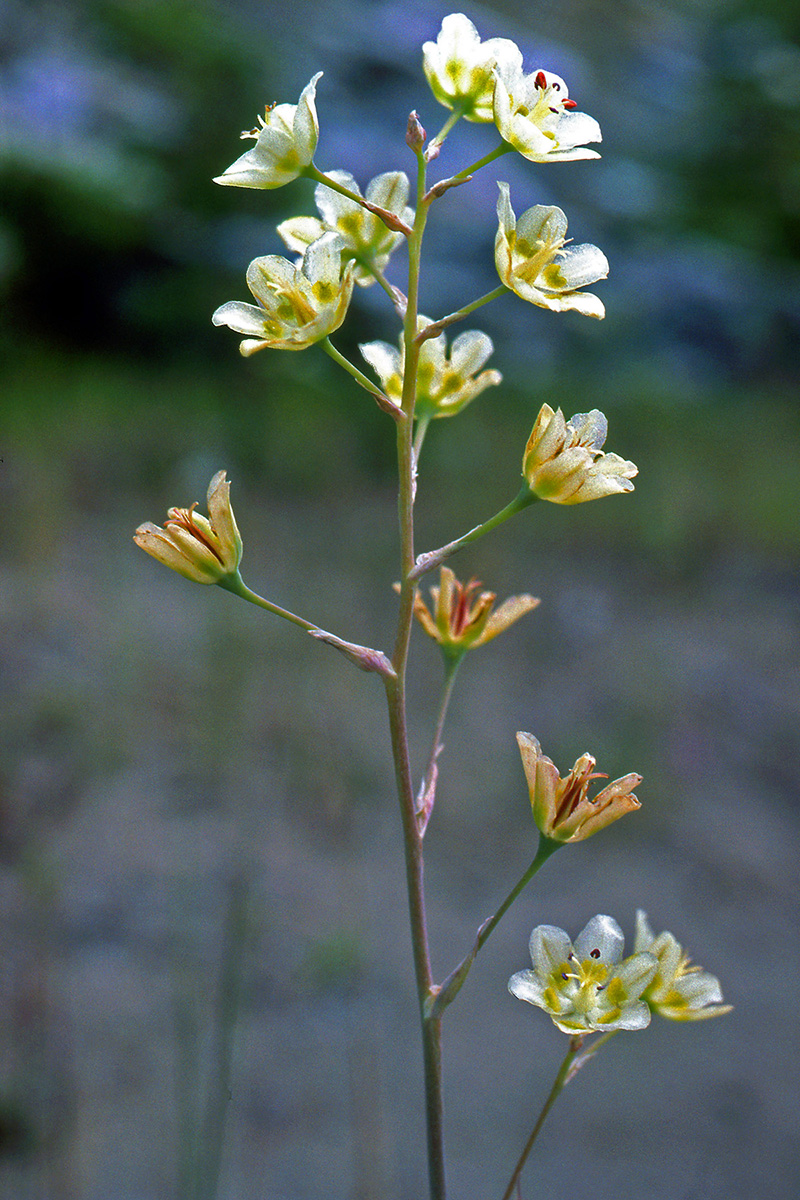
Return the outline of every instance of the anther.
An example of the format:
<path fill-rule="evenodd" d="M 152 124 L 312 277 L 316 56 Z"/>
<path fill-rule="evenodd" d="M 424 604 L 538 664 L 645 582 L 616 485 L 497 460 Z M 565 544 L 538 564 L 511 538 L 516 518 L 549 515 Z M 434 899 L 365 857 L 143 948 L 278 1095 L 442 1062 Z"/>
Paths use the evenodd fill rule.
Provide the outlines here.
<path fill-rule="evenodd" d="M 534 80 L 534 86 L 540 89 L 545 89 L 547 85 L 547 80 L 544 71 L 540 70 L 537 73 Z"/>
<path fill-rule="evenodd" d="M 600 951 L 598 948 L 594 948 L 590 953 L 590 956 L 595 959 L 600 958 Z"/>
<path fill-rule="evenodd" d="M 574 99 L 566 98 L 562 102 L 562 106 L 567 109 L 571 110 L 577 108 L 577 103 Z"/>

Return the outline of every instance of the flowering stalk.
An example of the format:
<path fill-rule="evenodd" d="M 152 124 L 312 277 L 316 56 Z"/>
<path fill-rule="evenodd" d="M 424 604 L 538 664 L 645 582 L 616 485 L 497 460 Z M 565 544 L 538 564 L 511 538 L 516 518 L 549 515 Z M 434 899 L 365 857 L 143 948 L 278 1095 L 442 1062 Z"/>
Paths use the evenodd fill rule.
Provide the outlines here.
<path fill-rule="evenodd" d="M 376 205 L 330 176 L 320 171 L 311 163 L 301 172 L 304 176 L 324 185 L 334 191 L 357 204 L 383 221 L 387 228 L 402 233 L 406 236 L 410 236 L 412 231 L 405 221 L 398 215 L 380 206 Z"/>
<path fill-rule="evenodd" d="M 457 673 L 461 662 L 461 657 L 446 659 L 445 675 L 428 763 L 425 771 L 417 798 L 418 818 L 421 836 L 424 836 L 433 807 L 438 772 L 437 761 L 443 747 L 441 738 Z"/>
<path fill-rule="evenodd" d="M 583 1038 L 579 1035 L 570 1039 L 569 1047 L 551 1089 L 530 1135 L 517 1162 L 502 1200 L 511 1200 L 516 1193 L 520 1176 L 538 1135 L 550 1110 L 566 1084 L 572 1076 L 571 1068 L 582 1047 Z"/>
<path fill-rule="evenodd" d="M 334 347 L 328 337 L 319 343 L 321 347 L 333 360 L 353 377 L 357 383 L 375 399 L 381 409 L 386 412 L 399 422 L 403 421 L 403 413 L 384 393 L 344 356 Z"/>
<path fill-rule="evenodd" d="M 431 1200 L 444 1200 L 446 1192 L 443 1129 L 443 1107 L 440 1018 L 431 1018 L 426 1011 L 433 984 L 425 911 L 422 844 L 409 755 L 405 681 L 413 614 L 415 587 L 411 575 L 414 565 L 414 535 L 413 512 L 416 463 L 413 446 L 413 418 L 420 347 L 416 344 L 421 248 L 429 205 L 425 198 L 426 163 L 420 144 L 415 149 L 417 161 L 417 200 L 413 230 L 409 239 L 408 301 L 404 323 L 404 370 L 402 409 L 406 419 L 397 425 L 398 492 L 398 514 L 400 537 L 401 575 L 398 623 L 392 662 L 394 676 L 385 679 L 393 757 L 402 822 L 412 946 L 421 1022 L 425 1084 L 428 1161 Z"/>
<path fill-rule="evenodd" d="M 417 340 L 421 343 L 440 334 L 445 328 L 458 321 L 463 319 L 484 305 L 506 293 L 509 289 L 505 285 L 501 285 L 467 305 L 428 325 L 417 336 Z"/>
<path fill-rule="evenodd" d="M 534 876 L 555 851 L 559 848 L 560 844 L 541 835 L 534 859 L 494 914 L 480 926 L 472 949 L 444 981 L 438 990 L 431 1006 L 432 1011 L 439 1014 L 453 1001 L 460 990 L 478 954 L 504 915 Z"/>
<path fill-rule="evenodd" d="M 217 309 L 212 320 L 245 336 L 239 350 L 246 356 L 265 350 L 300 351 L 318 343 L 395 421 L 398 473 L 399 611 L 392 655 L 344 640 L 253 592 L 241 580 L 242 541 L 234 518 L 225 471 L 215 474 L 208 491 L 208 518 L 189 509 L 170 508 L 163 528 L 146 522 L 134 534 L 139 547 L 193 582 L 218 586 L 302 628 L 384 682 L 404 848 L 411 941 L 421 1025 L 431 1200 L 445 1200 L 441 1027 L 443 1012 L 460 991 L 479 951 L 530 880 L 561 844 L 585 840 L 640 805 L 632 790 L 642 779 L 632 772 L 589 795 L 597 762 L 586 752 L 563 778 L 531 733 L 517 735 L 539 840 L 535 858 L 490 918 L 481 924 L 470 951 L 440 985 L 433 982 L 425 909 L 422 844 L 435 799 L 442 734 L 459 665 L 466 652 L 484 645 L 540 603 L 528 593 L 508 598 L 494 611 L 495 594 L 474 578 L 463 583 L 444 565 L 429 608 L 416 586 L 422 575 L 540 499 L 567 506 L 633 490 L 636 465 L 604 449 L 607 421 L 598 409 L 568 418 L 544 403 L 522 455 L 522 486 L 517 496 L 491 518 L 438 549 L 414 557 L 414 505 L 418 460 L 430 420 L 453 417 L 484 390 L 501 382 L 500 371 L 483 368 L 493 349 L 491 339 L 476 329 L 461 333 L 448 348 L 444 330 L 509 290 L 537 308 L 603 318 L 603 301 L 582 289 L 606 277 L 609 263 L 598 246 L 571 245 L 562 209 L 537 203 L 516 217 L 507 184 L 500 181 L 494 258 L 501 285 L 434 322 L 421 315 L 419 305 L 421 249 L 431 202 L 471 179 L 474 172 L 514 150 L 533 163 L 599 158 L 586 144 L 601 141 L 599 124 L 577 108 L 562 78 L 541 68 L 525 73 L 521 50 L 505 38 L 482 40 L 469 18 L 458 13 L 444 17 L 438 39 L 423 46 L 423 68 L 435 99 L 452 111 L 431 144 L 415 110 L 408 117 L 405 142 L 416 158 L 415 208 L 408 207 L 410 184 L 405 172 L 388 171 L 370 180 L 364 194 L 347 170 L 320 171 L 313 162 L 319 135 L 315 74 L 294 104 L 268 105 L 256 128 L 241 135 L 256 142 L 215 180 L 222 185 L 270 190 L 304 177 L 315 181 L 317 216 L 292 216 L 277 231 L 297 261 L 270 254 L 251 262 L 246 281 L 255 303 L 231 300 Z M 547 924 L 533 930 L 529 945 L 532 965 L 509 979 L 510 993 L 545 1012 L 570 1039 L 567 1053 L 502 1199 L 510 1200 L 539 1131 L 561 1090 L 595 1051 L 620 1029 L 645 1029 L 654 1012 L 670 1020 L 697 1021 L 727 1013 L 718 979 L 695 965 L 669 930 L 656 935 L 640 910 L 633 954 L 623 960 L 624 936 L 615 919 L 601 914 L 591 919 L 573 943 L 565 931 Z M 409 747 L 406 683 L 410 638 L 415 617 L 444 654 L 445 672 L 431 747 L 419 790 L 415 795 Z M 359 348 L 380 382 L 374 383 L 338 351 L 328 339 L 344 322 L 356 286 L 366 288 L 378 281 L 404 325 L 399 346 L 373 341 Z M 502 141 L 470 166 L 427 187 L 426 167 L 461 118 L 495 126 Z M 405 238 L 409 252 L 407 295 L 388 282 L 383 269 Z M 216 1187 L 222 1126 L 212 1139 L 210 1187 Z M 584 1038 L 599 1035 L 585 1052 Z"/>
<path fill-rule="evenodd" d="M 418 557 L 412 573 L 412 578 L 417 581 L 430 571 L 441 565 L 446 560 L 465 546 L 481 538 L 527 507 L 539 498 L 525 485 L 511 502 L 484 523 L 475 527 L 460 537 L 436 550 L 424 553 Z"/>

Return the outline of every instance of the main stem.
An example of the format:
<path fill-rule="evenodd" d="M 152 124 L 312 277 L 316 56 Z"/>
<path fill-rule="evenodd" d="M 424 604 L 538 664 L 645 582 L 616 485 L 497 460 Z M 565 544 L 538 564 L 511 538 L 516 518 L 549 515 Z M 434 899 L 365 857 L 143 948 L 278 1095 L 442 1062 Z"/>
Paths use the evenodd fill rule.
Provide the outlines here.
<path fill-rule="evenodd" d="M 429 205 L 422 200 L 425 194 L 425 162 L 418 150 L 417 203 L 413 233 L 409 239 L 409 273 L 408 304 L 404 325 L 405 362 L 402 406 L 405 417 L 397 426 L 398 504 L 401 562 L 400 610 L 392 662 L 396 676 L 385 679 L 393 755 L 403 831 L 411 936 L 422 1033 L 430 1191 L 431 1200 L 445 1200 L 446 1191 L 443 1134 L 443 1104 L 441 1058 L 441 1019 L 430 1017 L 426 1010 L 433 986 L 425 912 L 422 839 L 418 824 L 409 752 L 406 701 L 406 672 L 413 615 L 414 583 L 410 576 L 415 564 L 413 514 L 415 461 L 413 447 L 413 414 L 415 406 L 419 347 L 416 343 L 421 245 Z"/>

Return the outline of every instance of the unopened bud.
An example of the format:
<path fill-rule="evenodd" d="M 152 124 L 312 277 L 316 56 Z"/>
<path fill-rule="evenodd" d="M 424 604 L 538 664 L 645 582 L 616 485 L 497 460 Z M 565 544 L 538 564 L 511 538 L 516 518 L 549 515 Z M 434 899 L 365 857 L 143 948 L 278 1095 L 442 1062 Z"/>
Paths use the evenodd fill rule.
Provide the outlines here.
<path fill-rule="evenodd" d="M 412 151 L 417 152 L 424 146 L 427 136 L 426 132 L 419 119 L 417 112 L 414 110 L 409 115 L 406 136 L 406 143 Z"/>

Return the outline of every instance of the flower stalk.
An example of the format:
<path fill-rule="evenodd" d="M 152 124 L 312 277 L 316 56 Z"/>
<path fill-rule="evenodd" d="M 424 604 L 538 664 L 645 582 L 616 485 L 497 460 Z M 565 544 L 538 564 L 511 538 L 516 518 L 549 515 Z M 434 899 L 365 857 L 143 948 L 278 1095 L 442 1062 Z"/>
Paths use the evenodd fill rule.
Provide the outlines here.
<path fill-rule="evenodd" d="M 570 1039 L 569 1047 L 531 1133 L 521 1153 L 504 1194 L 501 1200 L 512 1200 L 516 1193 L 520 1177 L 540 1131 L 552 1107 L 570 1078 L 573 1062 L 582 1048 L 583 1038 L 578 1035 Z"/>

